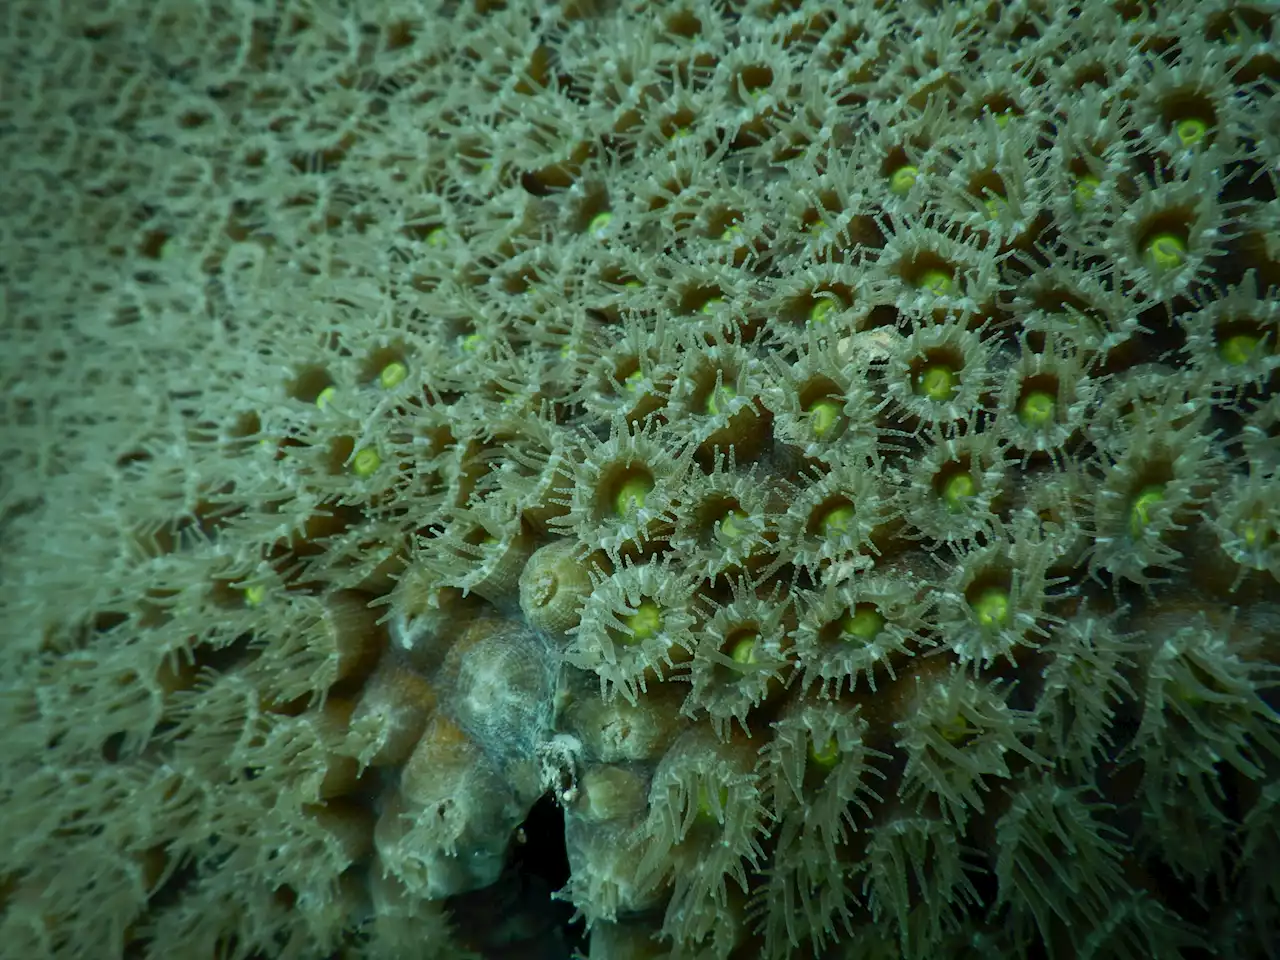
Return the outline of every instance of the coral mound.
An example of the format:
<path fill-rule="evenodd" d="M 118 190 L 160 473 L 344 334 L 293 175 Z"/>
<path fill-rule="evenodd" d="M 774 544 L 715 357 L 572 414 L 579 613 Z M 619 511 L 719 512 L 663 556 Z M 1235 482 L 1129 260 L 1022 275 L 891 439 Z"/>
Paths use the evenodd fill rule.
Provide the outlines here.
<path fill-rule="evenodd" d="M 1280 198 L 1280 13 L 1264 0 L 671 0 L 91 0 L 0 3 L 0 330 L 0 728 L 0 953 L 27 958 L 568 958 L 1274 957 L 1280 919 Z"/>

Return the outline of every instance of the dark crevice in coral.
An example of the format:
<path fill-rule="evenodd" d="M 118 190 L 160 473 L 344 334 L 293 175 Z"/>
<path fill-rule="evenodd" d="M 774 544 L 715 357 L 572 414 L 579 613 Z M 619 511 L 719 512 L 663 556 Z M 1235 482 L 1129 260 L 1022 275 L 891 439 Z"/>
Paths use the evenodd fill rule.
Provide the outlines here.
<path fill-rule="evenodd" d="M 512 868 L 519 873 L 542 880 L 553 890 L 558 890 L 568 881 L 570 874 L 564 831 L 564 811 L 550 794 L 545 794 L 534 804 L 524 822 L 518 829 L 517 840 L 512 853 Z"/>
<path fill-rule="evenodd" d="M 587 939 L 584 922 L 574 919 L 574 907 L 552 896 L 568 882 L 570 873 L 564 831 L 564 812 L 549 793 L 534 804 L 525 820 L 515 831 L 506 871 L 495 885 L 449 899 L 448 904 L 457 930 L 468 947 L 487 960 L 568 960 L 578 951 L 585 955 Z"/>

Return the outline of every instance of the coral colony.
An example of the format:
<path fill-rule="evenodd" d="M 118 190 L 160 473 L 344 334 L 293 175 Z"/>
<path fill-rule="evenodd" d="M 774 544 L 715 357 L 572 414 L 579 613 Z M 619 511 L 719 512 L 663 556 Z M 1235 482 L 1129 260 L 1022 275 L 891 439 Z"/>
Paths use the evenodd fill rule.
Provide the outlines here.
<path fill-rule="evenodd" d="M 1280 915 L 1280 9 L 1266 0 L 543 0 L 84 0 L 10 0 L 0 13 L 4 354 L 0 361 L 1 670 L 0 953 L 28 960 L 430 958 L 1048 958 L 1276 958 Z"/>

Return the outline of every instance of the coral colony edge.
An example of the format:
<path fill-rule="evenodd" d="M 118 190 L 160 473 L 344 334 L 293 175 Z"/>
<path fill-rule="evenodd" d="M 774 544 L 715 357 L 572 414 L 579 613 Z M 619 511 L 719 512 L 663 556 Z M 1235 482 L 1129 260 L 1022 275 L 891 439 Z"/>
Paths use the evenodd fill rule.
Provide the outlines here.
<path fill-rule="evenodd" d="M 545 0 L 12 0 L 0 5 L 0 584 L 0 956 L 78 960 L 568 960 L 1280 958 L 1280 6 L 1270 0 Z"/>

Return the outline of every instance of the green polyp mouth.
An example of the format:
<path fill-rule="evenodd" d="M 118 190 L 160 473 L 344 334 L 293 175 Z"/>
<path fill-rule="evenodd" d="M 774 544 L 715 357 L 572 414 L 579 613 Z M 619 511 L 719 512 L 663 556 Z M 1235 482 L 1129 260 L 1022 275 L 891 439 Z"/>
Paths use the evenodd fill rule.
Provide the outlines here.
<path fill-rule="evenodd" d="M 808 319 L 811 324 L 824 324 L 829 320 L 832 313 L 843 307 L 842 303 L 830 295 L 825 295 L 816 300 L 810 311 Z"/>
<path fill-rule="evenodd" d="M 809 416 L 809 422 L 814 435 L 820 439 L 827 437 L 834 429 L 838 422 L 842 407 L 832 400 L 819 400 L 808 407 L 806 412 Z"/>
<path fill-rule="evenodd" d="M 1054 422 L 1056 415 L 1056 400 L 1052 395 L 1045 391 L 1036 390 L 1029 392 L 1020 405 L 1018 411 L 1018 418 L 1024 427 L 1031 429 L 1041 429 Z"/>
<path fill-rule="evenodd" d="M 705 782 L 699 783 L 697 798 L 697 813 L 699 817 L 709 820 L 718 820 L 717 812 L 711 801 L 711 794 Z M 723 811 L 727 808 L 729 800 L 729 791 L 727 786 L 721 785 L 716 792 L 719 803 L 719 810 Z"/>
<path fill-rule="evenodd" d="M 977 732 L 960 711 L 944 722 L 939 723 L 937 729 L 944 739 L 953 744 L 960 744 L 969 740 Z"/>
<path fill-rule="evenodd" d="M 854 528 L 856 517 L 856 511 L 852 504 L 842 504 L 831 508 L 824 512 L 819 522 L 819 529 L 823 534 L 832 535 L 840 535 L 848 533 Z"/>
<path fill-rule="evenodd" d="M 1100 179 L 1090 174 L 1086 174 L 1077 178 L 1072 190 L 1073 206 L 1077 212 L 1082 211 L 1092 202 L 1101 185 Z"/>
<path fill-rule="evenodd" d="M 655 485 L 653 477 L 646 473 L 638 472 L 628 477 L 618 488 L 613 500 L 613 506 L 615 514 L 620 517 L 630 517 L 645 507 L 647 497 Z"/>
<path fill-rule="evenodd" d="M 1176 233 L 1165 231 L 1156 234 L 1149 239 L 1144 248 L 1145 259 L 1152 268 L 1161 272 L 1173 270 L 1183 265 L 1187 261 L 1188 251 L 1186 241 Z"/>
<path fill-rule="evenodd" d="M 978 491 L 977 485 L 970 474 L 965 471 L 954 475 L 946 481 L 943 489 L 942 498 L 949 512 L 958 513 L 964 510 L 976 495 Z"/>
<path fill-rule="evenodd" d="M 748 515 L 743 511 L 736 509 L 729 509 L 719 521 L 719 535 L 726 540 L 735 541 L 747 534 L 747 530 L 741 523 L 746 520 Z"/>
<path fill-rule="evenodd" d="M 1013 119 L 1019 115 L 1016 109 L 1012 107 L 1008 107 L 1001 110 L 988 110 L 994 117 L 996 123 L 999 128 L 1004 129 L 1009 123 Z"/>
<path fill-rule="evenodd" d="M 707 415 L 716 416 L 720 414 L 729 401 L 738 396 L 736 389 L 731 384 L 723 382 L 709 393 L 704 404 L 704 411 Z"/>
<path fill-rule="evenodd" d="M 1129 534 L 1135 539 L 1140 539 L 1152 523 L 1151 510 L 1157 504 L 1165 500 L 1165 484 L 1152 484 L 1141 489 L 1130 504 L 1128 520 Z"/>
<path fill-rule="evenodd" d="M 384 389 L 392 389 L 404 382 L 408 374 L 407 367 L 402 362 L 394 361 L 385 365 L 379 374 L 379 384 Z"/>
<path fill-rule="evenodd" d="M 1242 366 L 1249 363 L 1259 356 L 1262 351 L 1262 341 L 1259 337 L 1249 334 L 1236 334 L 1223 341 L 1220 347 L 1220 355 L 1225 362 L 1233 366 Z"/>
<path fill-rule="evenodd" d="M 944 402 L 951 399 L 958 388 L 958 378 L 954 370 L 949 366 L 938 362 L 927 366 L 916 377 L 916 390 L 919 395 L 935 402 Z"/>
<path fill-rule="evenodd" d="M 916 165 L 906 164 L 893 171 L 889 178 L 889 186 L 890 192 L 897 196 L 902 197 L 907 195 L 919 177 L 919 169 Z"/>
<path fill-rule="evenodd" d="M 1209 123 L 1198 117 L 1188 117 L 1175 122 L 1173 126 L 1173 132 L 1182 147 L 1188 149 L 1200 145 L 1207 139 L 1209 132 Z"/>
<path fill-rule="evenodd" d="M 836 765 L 840 758 L 839 746 L 836 738 L 832 735 L 822 744 L 810 741 L 809 758 L 820 770 L 827 771 Z"/>
<path fill-rule="evenodd" d="M 662 611 L 658 604 L 647 598 L 643 598 L 637 606 L 634 613 L 621 617 L 622 625 L 630 632 L 626 639 L 630 643 L 641 643 L 658 635 L 662 629 Z"/>
<path fill-rule="evenodd" d="M 1269 524 L 1265 519 L 1257 517 L 1249 517 L 1240 521 L 1236 529 L 1237 534 L 1245 547 L 1251 550 L 1263 550 L 1269 548 L 1274 539 L 1274 532 Z"/>
<path fill-rule="evenodd" d="M 607 231 L 613 219 L 613 214 L 608 211 L 604 211 L 595 215 L 588 225 L 587 232 L 592 236 L 598 239 L 602 237 Z"/>
<path fill-rule="evenodd" d="M 882 631 L 886 623 L 885 619 L 875 607 L 869 604 L 858 604 L 852 612 L 840 621 L 840 638 L 847 641 L 871 642 Z"/>
<path fill-rule="evenodd" d="M 363 448 L 355 453 L 351 462 L 351 469 L 358 477 L 369 477 L 378 470 L 382 462 L 379 454 L 374 448 Z"/>
<path fill-rule="evenodd" d="M 753 631 L 742 635 L 733 642 L 729 656 L 734 663 L 743 666 L 748 666 L 758 662 L 757 653 L 757 648 L 761 635 Z"/>
<path fill-rule="evenodd" d="M 954 283 L 952 275 L 946 270 L 936 268 L 923 271 L 919 277 L 918 282 L 919 287 L 932 293 L 937 296 L 943 296 L 949 294 L 952 290 Z"/>
<path fill-rule="evenodd" d="M 1010 619 L 1010 598 L 1007 590 L 997 585 L 985 589 L 972 601 L 971 606 L 978 623 L 985 628 L 998 629 L 1008 624 Z"/>

